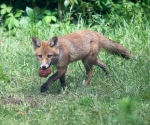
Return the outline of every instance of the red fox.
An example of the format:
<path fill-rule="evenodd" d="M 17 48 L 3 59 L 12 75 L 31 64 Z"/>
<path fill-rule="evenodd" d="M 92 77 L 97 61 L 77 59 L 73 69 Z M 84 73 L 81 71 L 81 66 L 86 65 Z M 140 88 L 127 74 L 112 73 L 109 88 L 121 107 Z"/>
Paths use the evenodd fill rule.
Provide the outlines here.
<path fill-rule="evenodd" d="M 116 54 L 126 59 L 133 57 L 133 55 L 128 52 L 123 46 L 105 37 L 97 32 L 92 31 L 88 30 L 81 30 L 62 36 L 56 36 L 47 41 L 42 41 L 35 37 L 32 38 L 33 45 L 34 49 L 34 53 L 40 63 L 40 67 L 44 69 L 48 68 L 51 66 L 49 65 L 54 65 L 57 69 L 57 71 L 51 76 L 49 78 L 40 88 L 40 92 L 44 92 L 48 90 L 49 86 L 59 79 L 62 87 L 65 87 L 65 72 L 66 74 L 68 64 L 73 61 L 82 60 L 84 66 L 86 71 L 86 77 L 83 82 L 86 87 L 89 83 L 91 79 L 92 75 L 92 71 L 93 65 L 100 66 L 98 67 L 102 68 L 105 73 L 108 74 L 108 70 L 106 65 L 99 59 L 97 57 L 100 50 L 102 48 L 109 52 L 113 54 Z"/>

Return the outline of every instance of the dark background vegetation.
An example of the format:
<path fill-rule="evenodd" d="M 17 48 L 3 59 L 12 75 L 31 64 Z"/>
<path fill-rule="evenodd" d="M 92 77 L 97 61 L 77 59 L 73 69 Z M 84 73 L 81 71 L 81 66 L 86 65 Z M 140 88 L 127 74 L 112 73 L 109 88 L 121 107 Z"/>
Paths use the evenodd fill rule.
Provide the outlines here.
<path fill-rule="evenodd" d="M 36 22 L 42 21 L 42 23 L 48 24 L 53 23 L 57 23 L 58 21 L 63 22 L 69 22 L 74 23 L 78 22 L 78 19 L 82 17 L 83 20 L 84 18 L 85 23 L 92 25 L 93 24 L 100 23 L 101 21 L 105 21 L 108 25 L 112 25 L 112 26 L 117 23 L 120 23 L 118 18 L 124 18 L 126 21 L 135 23 L 137 19 L 137 18 L 141 18 L 141 21 L 143 21 L 145 16 L 149 18 L 150 16 L 149 11 L 150 13 L 150 1 L 148 0 L 1 0 L 0 2 L 1 8 L 0 6 L 1 23 L 5 25 L 4 26 L 9 28 L 10 29 L 19 26 L 21 20 L 21 23 L 28 22 L 29 20 L 35 23 Z"/>

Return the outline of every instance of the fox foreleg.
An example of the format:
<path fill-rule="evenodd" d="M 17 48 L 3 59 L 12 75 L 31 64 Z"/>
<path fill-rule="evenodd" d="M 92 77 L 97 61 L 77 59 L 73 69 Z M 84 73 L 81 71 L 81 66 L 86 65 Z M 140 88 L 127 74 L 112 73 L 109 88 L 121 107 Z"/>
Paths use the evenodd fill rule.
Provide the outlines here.
<path fill-rule="evenodd" d="M 40 92 L 44 92 L 47 91 L 51 84 L 53 84 L 56 80 L 60 79 L 61 85 L 64 86 L 65 84 L 65 74 L 67 70 L 65 69 L 67 68 L 61 68 L 57 69 L 57 70 L 55 74 L 54 74 L 50 77 L 49 78 L 41 87 L 40 90 Z"/>
<path fill-rule="evenodd" d="M 66 83 L 65 80 L 65 74 L 61 76 L 59 80 L 60 80 L 61 86 L 64 90 L 66 85 L 64 84 Z"/>

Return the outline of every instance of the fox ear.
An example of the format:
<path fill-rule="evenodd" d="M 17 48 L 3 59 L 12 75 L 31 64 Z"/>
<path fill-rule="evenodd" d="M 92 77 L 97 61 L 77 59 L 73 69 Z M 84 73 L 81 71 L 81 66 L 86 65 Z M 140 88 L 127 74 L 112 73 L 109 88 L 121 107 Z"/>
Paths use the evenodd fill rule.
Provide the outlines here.
<path fill-rule="evenodd" d="M 51 47 L 58 46 L 58 37 L 56 36 L 54 37 L 52 37 L 49 42 L 49 44 Z"/>
<path fill-rule="evenodd" d="M 41 40 L 37 39 L 39 38 L 33 37 L 32 36 L 32 41 L 34 48 L 36 48 L 40 47 L 42 43 Z"/>

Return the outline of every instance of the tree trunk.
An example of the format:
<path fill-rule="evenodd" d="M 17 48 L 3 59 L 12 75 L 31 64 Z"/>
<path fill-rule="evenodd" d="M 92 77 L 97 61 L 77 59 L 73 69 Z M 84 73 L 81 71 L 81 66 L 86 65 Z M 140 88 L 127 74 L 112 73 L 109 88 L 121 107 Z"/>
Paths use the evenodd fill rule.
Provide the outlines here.
<path fill-rule="evenodd" d="M 59 18 L 62 23 L 62 0 L 58 0 L 58 5 L 59 17 Z"/>

